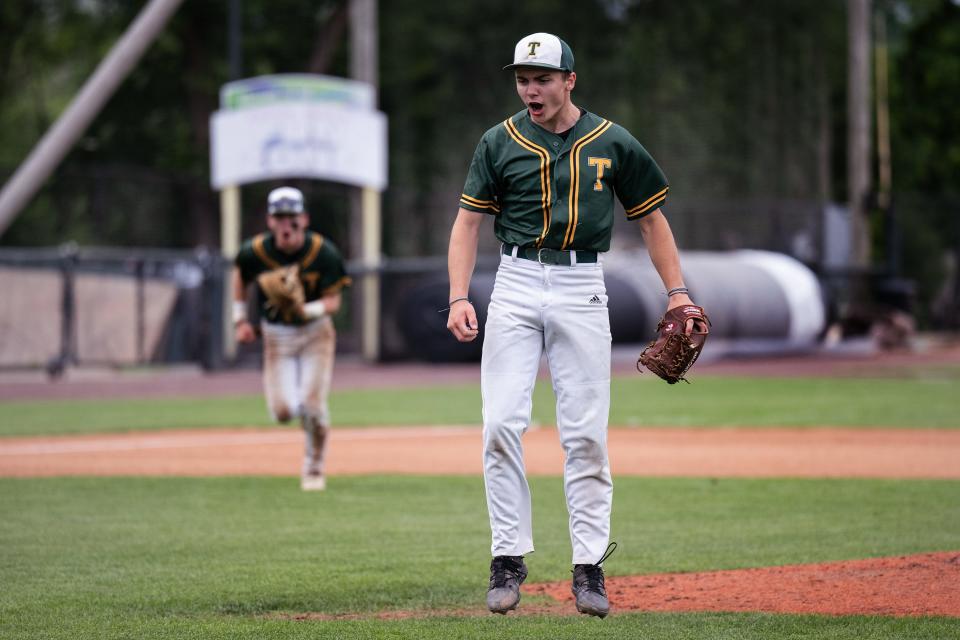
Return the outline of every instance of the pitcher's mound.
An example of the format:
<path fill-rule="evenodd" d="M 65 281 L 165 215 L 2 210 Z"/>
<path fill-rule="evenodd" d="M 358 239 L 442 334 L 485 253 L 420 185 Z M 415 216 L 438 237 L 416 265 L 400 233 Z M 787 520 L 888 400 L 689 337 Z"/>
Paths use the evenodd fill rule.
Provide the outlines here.
<path fill-rule="evenodd" d="M 827 563 L 694 573 L 664 574 L 607 578 L 606 584 L 613 612 L 650 611 L 691 611 L 758 612 L 804 614 L 916 616 L 934 615 L 960 617 L 960 551 Z M 532 584 L 523 588 L 524 594 L 547 595 L 558 601 L 568 601 L 573 606 L 569 580 L 558 583 Z"/>

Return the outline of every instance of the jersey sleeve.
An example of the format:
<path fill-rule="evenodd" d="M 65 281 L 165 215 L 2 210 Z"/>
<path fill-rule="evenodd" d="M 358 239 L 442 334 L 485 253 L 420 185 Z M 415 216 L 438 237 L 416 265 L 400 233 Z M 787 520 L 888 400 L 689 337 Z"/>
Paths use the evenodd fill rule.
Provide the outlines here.
<path fill-rule="evenodd" d="M 669 187 L 666 176 L 651 156 L 636 139 L 630 136 L 624 150 L 624 156 L 621 162 L 621 170 L 617 174 L 615 187 L 618 197 L 623 205 L 628 219 L 635 220 L 655 211 L 666 202 Z"/>
<path fill-rule="evenodd" d="M 494 168 L 491 160 L 490 137 L 489 131 L 481 140 L 476 149 L 470 166 L 460 200 L 460 207 L 472 211 L 495 215 L 500 213 L 500 205 Z"/>
<path fill-rule="evenodd" d="M 327 240 L 318 258 L 318 265 L 321 276 L 318 283 L 318 288 L 322 296 L 338 292 L 351 284 L 352 280 L 347 276 L 344 261 L 337 247 Z"/>
<path fill-rule="evenodd" d="M 253 281 L 261 270 L 261 264 L 254 251 L 252 245 L 252 240 L 248 240 L 243 243 L 235 258 L 234 264 L 239 270 L 242 281 L 246 285 Z"/>

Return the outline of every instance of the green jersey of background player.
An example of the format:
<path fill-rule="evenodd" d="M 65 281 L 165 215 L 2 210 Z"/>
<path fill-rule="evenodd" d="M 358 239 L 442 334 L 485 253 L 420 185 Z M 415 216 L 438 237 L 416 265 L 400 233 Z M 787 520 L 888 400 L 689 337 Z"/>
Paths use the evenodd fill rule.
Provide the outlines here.
<path fill-rule="evenodd" d="M 612 483 L 605 439 L 609 408 L 611 335 L 600 253 L 609 250 L 616 195 L 630 220 L 637 220 L 653 263 L 669 293 L 668 309 L 689 303 L 673 235 L 661 209 L 669 189 L 665 176 L 644 148 L 622 127 L 576 106 L 570 98 L 577 80 L 571 48 L 554 34 L 534 33 L 517 42 L 512 65 L 516 89 L 525 109 L 487 131 L 479 142 L 467 176 L 449 246 L 450 308 L 447 327 L 460 342 L 478 337 L 477 316 L 468 298 L 481 221 L 488 214 L 494 216 L 496 237 L 504 244 L 485 326 L 481 374 L 483 405 L 484 477 L 492 535 L 490 579 L 486 605 L 493 612 L 504 613 L 518 607 L 520 586 L 528 574 L 523 556 L 533 550 L 530 490 L 525 476 L 521 436 L 529 425 L 533 388 L 542 354 L 546 354 L 557 399 L 557 425 L 565 456 L 564 481 L 574 565 L 572 586 L 578 611 L 603 618 L 609 611 L 602 564 L 615 545 L 609 543 Z"/>

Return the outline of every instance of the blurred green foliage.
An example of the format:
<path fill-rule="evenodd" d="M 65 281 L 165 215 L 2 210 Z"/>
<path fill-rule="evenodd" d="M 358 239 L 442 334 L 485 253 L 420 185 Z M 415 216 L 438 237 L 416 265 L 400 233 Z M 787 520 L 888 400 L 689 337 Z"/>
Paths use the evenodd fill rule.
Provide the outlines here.
<path fill-rule="evenodd" d="M 747 0 L 585 0 L 558 10 L 553 0 L 442 2 L 438 0 L 395 0 L 379 3 L 380 107 L 389 115 L 390 185 L 384 197 L 384 251 L 391 256 L 442 254 L 467 166 L 479 135 L 520 108 L 509 74 L 502 71 L 517 38 L 537 29 L 562 34 L 577 55 L 575 103 L 627 126 L 653 154 L 671 179 L 673 219 L 682 247 L 704 249 L 748 247 L 788 250 L 799 231 L 819 242 L 819 210 L 825 201 L 846 201 L 846 3 L 830 0 L 802 2 Z M 73 240 L 84 244 L 188 246 L 219 244 L 218 199 L 209 187 L 208 122 L 222 85 L 231 79 L 227 51 L 227 2 L 184 2 L 163 33 L 40 193 L 0 239 L 3 245 L 48 245 Z M 904 274 L 919 281 L 922 299 L 933 300 L 945 275 L 944 251 L 959 251 L 960 145 L 954 106 L 960 102 L 960 7 L 949 0 L 875 0 L 874 8 L 888 23 L 891 57 L 891 105 L 895 208 L 902 238 L 898 249 L 880 239 L 875 260 L 889 264 L 887 250 L 899 251 Z M 132 20 L 143 4 L 114 0 L 6 0 L 0 7 L 0 56 L 9 62 L 0 71 L 0 179 L 11 174 Z M 349 74 L 349 30 L 341 27 L 345 0 L 242 0 L 243 76 L 308 71 L 344 76 Z M 312 224 L 349 251 L 349 189 L 332 183 L 300 180 L 315 213 Z M 260 183 L 243 189 L 244 235 L 262 228 L 263 197 L 272 184 Z"/>

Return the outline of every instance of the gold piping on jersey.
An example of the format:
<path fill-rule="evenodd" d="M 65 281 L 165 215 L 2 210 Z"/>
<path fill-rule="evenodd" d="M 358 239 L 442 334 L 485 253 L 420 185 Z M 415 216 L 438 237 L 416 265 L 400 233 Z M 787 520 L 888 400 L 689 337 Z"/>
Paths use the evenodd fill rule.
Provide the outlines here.
<path fill-rule="evenodd" d="M 352 279 L 348 276 L 344 276 L 329 286 L 322 290 L 321 295 L 323 296 L 339 292 L 345 287 L 352 284 Z"/>
<path fill-rule="evenodd" d="M 261 233 L 254 237 L 252 244 L 252 248 L 257 256 L 263 264 L 272 269 L 278 268 L 282 266 L 281 264 L 269 256 L 266 251 L 264 246 L 265 234 Z"/>
<path fill-rule="evenodd" d="M 264 244 L 266 234 L 262 233 L 254 237 L 252 244 L 252 248 L 259 259 L 269 268 L 274 269 L 282 267 L 282 265 L 267 254 Z M 306 255 L 300 262 L 301 268 L 307 268 L 316 258 L 323 244 L 324 240 L 323 236 L 318 233 L 314 233 L 311 240 L 311 245 Z"/>
<path fill-rule="evenodd" d="M 626 210 L 626 213 L 629 220 L 640 216 L 645 213 L 650 211 L 655 207 L 665 201 L 669 186 L 663 188 L 660 192 L 652 196 L 645 201 L 631 208 Z"/>
<path fill-rule="evenodd" d="M 305 269 L 315 260 L 323 244 L 324 240 L 323 236 L 316 232 L 312 237 L 312 244 L 306 256 L 300 261 L 301 268 Z"/>
<path fill-rule="evenodd" d="M 611 121 L 603 120 L 598 126 L 574 143 L 570 157 L 570 174 L 571 178 L 568 209 L 568 224 L 563 243 L 561 249 L 566 250 L 572 243 L 576 230 L 578 214 L 579 198 L 580 164 L 580 153 L 585 146 L 600 136 L 612 125 Z"/>
<path fill-rule="evenodd" d="M 481 200 L 462 194 L 460 199 L 462 204 L 466 204 L 477 208 L 486 209 L 490 209 L 496 213 L 500 213 L 500 208 L 495 201 L 487 200 Z"/>
<path fill-rule="evenodd" d="M 542 244 L 549 230 L 551 201 L 550 166 L 549 155 L 546 149 L 537 145 L 521 135 L 510 118 L 504 121 L 504 125 L 510 136 L 522 147 L 538 155 L 540 160 L 541 200 L 544 219 L 543 230 L 535 244 L 539 248 Z"/>

